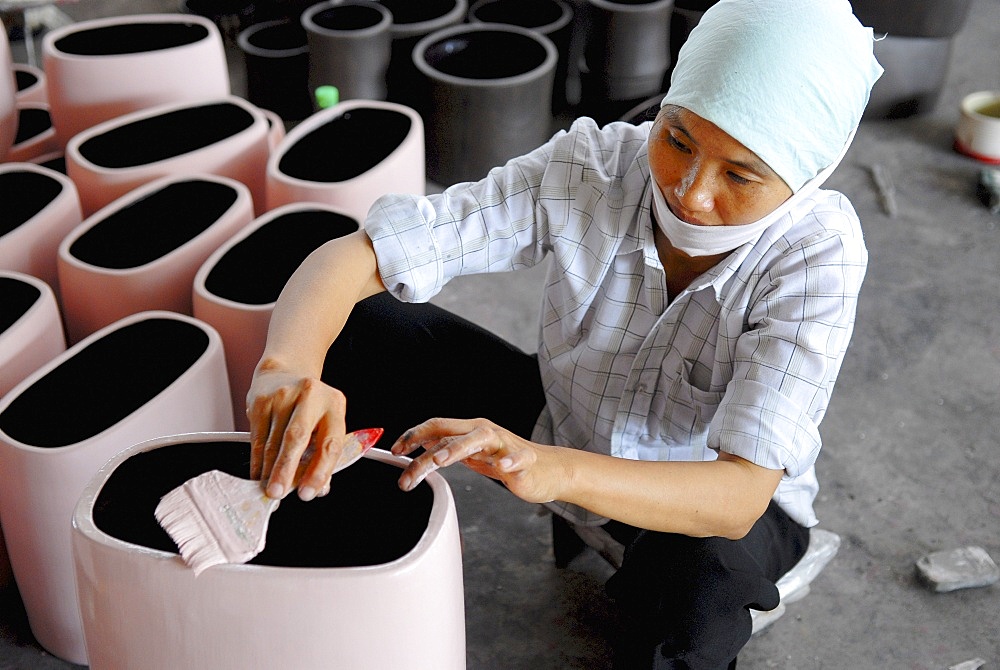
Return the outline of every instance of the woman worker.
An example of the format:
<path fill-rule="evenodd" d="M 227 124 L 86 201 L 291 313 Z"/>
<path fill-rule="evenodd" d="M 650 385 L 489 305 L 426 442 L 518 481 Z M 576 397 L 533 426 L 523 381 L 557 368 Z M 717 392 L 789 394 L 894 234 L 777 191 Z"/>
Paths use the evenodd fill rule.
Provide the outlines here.
<path fill-rule="evenodd" d="M 818 431 L 848 344 L 868 259 L 857 215 L 843 194 L 818 189 L 846 152 L 880 69 L 872 53 L 873 34 L 855 20 L 848 0 L 723 0 L 709 9 L 682 49 L 656 121 L 600 127 L 583 117 L 543 146 L 490 172 L 481 182 L 459 184 L 433 196 L 386 195 L 371 208 L 363 231 L 317 249 L 292 277 L 276 305 L 265 350 L 248 396 L 253 476 L 265 478 L 272 498 L 289 494 L 299 457 L 311 442 L 318 448 L 297 488 L 304 500 L 327 491 L 351 407 L 386 421 L 433 396 L 453 411 L 417 417 L 391 448 L 395 454 L 417 455 L 398 480 L 409 491 L 434 469 L 461 463 L 500 482 L 525 501 L 544 503 L 554 512 L 556 536 L 569 524 L 599 527 L 626 546 L 623 564 L 606 586 L 623 613 L 615 663 L 622 668 L 730 668 L 752 632 L 749 608 L 768 610 L 779 605 L 775 581 L 798 561 L 807 547 L 818 485 L 813 467 L 822 443 Z M 544 288 L 537 360 L 501 345 L 476 327 L 404 304 L 425 302 L 456 274 L 508 271 L 534 265 L 547 256 L 552 262 Z M 382 361 L 399 376 L 367 383 L 364 366 Z"/>

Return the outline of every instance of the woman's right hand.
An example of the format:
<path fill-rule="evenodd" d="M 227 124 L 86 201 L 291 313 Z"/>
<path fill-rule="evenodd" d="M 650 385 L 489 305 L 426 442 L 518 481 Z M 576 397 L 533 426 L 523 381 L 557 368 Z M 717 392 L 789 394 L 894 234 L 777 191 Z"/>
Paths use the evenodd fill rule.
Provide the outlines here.
<path fill-rule="evenodd" d="M 305 376 L 286 370 L 274 360 L 264 359 L 255 372 L 247 400 L 247 410 L 250 426 L 251 456 L 251 478 L 266 480 L 266 493 L 270 498 L 281 499 L 298 486 L 300 499 L 308 500 L 328 492 L 333 469 L 339 458 L 346 434 L 346 399 L 343 393 L 325 384 L 316 377 Z M 311 447 L 314 451 L 304 470 L 299 466 L 304 453 Z"/>

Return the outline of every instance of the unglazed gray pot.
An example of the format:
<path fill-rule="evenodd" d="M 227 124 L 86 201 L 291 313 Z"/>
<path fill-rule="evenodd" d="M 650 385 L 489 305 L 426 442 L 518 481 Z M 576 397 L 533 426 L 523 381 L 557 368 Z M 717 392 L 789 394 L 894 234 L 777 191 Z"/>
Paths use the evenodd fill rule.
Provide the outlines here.
<path fill-rule="evenodd" d="M 391 57 L 387 76 L 389 100 L 415 108 L 423 112 L 425 90 L 420 85 L 420 76 L 414 65 L 412 56 L 415 45 L 423 38 L 438 30 L 461 23 L 468 14 L 468 0 L 378 0 L 391 12 L 393 19 L 391 28 L 392 38 Z"/>
<path fill-rule="evenodd" d="M 300 24 L 287 19 L 280 19 L 255 24 L 239 33 L 237 42 L 245 62 L 247 81 L 247 99 L 260 108 L 273 111 L 286 121 L 299 121 L 314 111 L 308 83 L 309 51 L 305 32 Z"/>
<path fill-rule="evenodd" d="M 384 5 L 366 0 L 331 0 L 311 6 L 302 14 L 301 21 L 306 32 L 309 49 L 309 89 L 314 92 L 320 86 L 331 85 L 338 88 L 341 100 L 352 99 L 384 100 L 387 96 L 387 77 L 392 45 L 392 14 Z"/>
<path fill-rule="evenodd" d="M 574 10 L 568 3 L 561 0 L 478 0 L 470 7 L 469 18 L 472 23 L 501 23 L 519 26 L 537 31 L 550 39 L 557 48 L 559 54 L 554 78 L 552 106 L 553 112 L 559 112 L 567 106 L 567 81 L 571 38 L 573 26 Z"/>
<path fill-rule="evenodd" d="M 659 92 L 671 63 L 669 39 L 674 0 L 588 0 L 589 28 L 584 53 L 584 68 L 587 74 L 586 85 L 593 88 L 592 96 L 606 100 L 621 101 L 638 100 Z"/>
<path fill-rule="evenodd" d="M 551 136 L 551 94 L 558 53 L 551 40 L 532 30 L 506 24 L 470 24 L 443 29 L 425 37 L 413 50 L 414 63 L 428 80 L 429 96 L 427 115 L 427 172 L 430 179 L 444 186 L 458 182 L 482 179 L 491 168 L 538 147 Z"/>

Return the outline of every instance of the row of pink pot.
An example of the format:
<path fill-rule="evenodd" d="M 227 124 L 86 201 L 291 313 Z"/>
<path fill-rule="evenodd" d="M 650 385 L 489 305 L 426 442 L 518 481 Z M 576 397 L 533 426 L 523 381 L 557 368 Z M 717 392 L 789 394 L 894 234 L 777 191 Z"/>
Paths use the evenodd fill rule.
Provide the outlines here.
<path fill-rule="evenodd" d="M 53 292 L 47 283 L 33 276 L 11 271 L 0 271 L 0 398 L 22 381 L 65 350 L 66 346 L 59 309 Z M 11 565 L 0 526 L 0 589 L 5 589 L 12 580 Z"/>
<path fill-rule="evenodd" d="M 412 493 L 400 492 L 395 479 L 408 461 L 378 450 L 338 476 L 330 496 L 309 505 L 290 497 L 271 521 L 266 549 L 248 565 L 217 566 L 196 580 L 151 512 L 163 495 L 190 478 L 214 468 L 246 477 L 249 454 L 249 434 L 233 432 L 222 339 L 208 323 L 170 312 L 149 311 L 113 323 L 50 359 L 0 398 L 0 459 L 5 475 L 0 491 L 0 515 L 13 569 L 34 636 L 45 649 L 60 658 L 97 669 L 126 667 L 220 669 L 287 663 L 296 668 L 361 667 L 465 668 L 465 632 L 461 548 L 454 502 L 446 481 L 435 472 Z M 396 634 L 391 646 L 371 623 L 392 616 L 433 616 L 438 634 L 428 636 L 418 628 Z M 19 335 L 30 338 L 28 322 L 51 332 L 54 298 L 48 294 L 48 310 L 32 306 Z M 246 644 L 247 635 L 284 642 L 264 648 Z M 307 596 L 328 604 L 305 613 L 300 605 Z M 287 216 L 305 212 L 296 205 Z M 324 533 L 311 532 L 320 523 Z"/>
<path fill-rule="evenodd" d="M 126 318 L 86 338 L 37 369 L 0 398 L 0 461 L 5 475 L 0 490 L 0 516 L 13 571 L 34 636 L 44 648 L 60 658 L 85 665 L 87 659 L 70 546 L 70 523 L 75 506 L 87 484 L 103 463 L 129 445 L 176 432 L 232 430 L 228 385 L 221 340 L 212 328 L 192 318 L 169 312 L 145 312 Z"/>

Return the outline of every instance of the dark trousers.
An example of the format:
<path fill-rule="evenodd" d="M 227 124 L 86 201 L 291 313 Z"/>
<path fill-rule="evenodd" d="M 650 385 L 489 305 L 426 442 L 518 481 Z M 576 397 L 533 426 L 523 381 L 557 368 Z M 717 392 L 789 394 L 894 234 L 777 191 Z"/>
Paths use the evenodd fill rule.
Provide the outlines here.
<path fill-rule="evenodd" d="M 386 430 L 380 447 L 388 448 L 405 430 L 431 417 L 486 418 L 528 439 L 545 402 L 536 359 L 489 332 L 434 305 L 400 303 L 385 292 L 359 303 L 328 354 L 323 381 L 345 392 L 348 430 L 379 426 Z M 614 523 L 608 528 L 627 547 L 623 567 L 608 581 L 607 590 L 621 611 L 621 630 L 616 645 L 617 668 L 695 669 L 717 670 L 735 666 L 735 657 L 751 635 L 750 607 L 766 611 L 779 605 L 775 582 L 801 558 L 808 545 L 808 532 L 772 503 L 747 536 L 738 541 L 645 531 Z"/>

